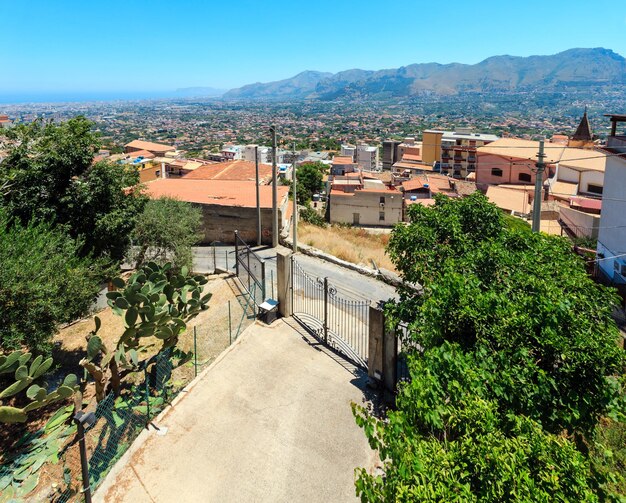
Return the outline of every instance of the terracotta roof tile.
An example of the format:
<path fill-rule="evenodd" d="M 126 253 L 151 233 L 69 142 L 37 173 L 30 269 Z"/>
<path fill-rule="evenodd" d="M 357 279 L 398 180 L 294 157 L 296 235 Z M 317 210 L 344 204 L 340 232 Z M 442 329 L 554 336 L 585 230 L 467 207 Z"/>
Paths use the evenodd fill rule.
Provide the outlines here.
<path fill-rule="evenodd" d="M 185 179 L 198 180 L 224 180 L 251 181 L 255 181 L 255 163 L 249 161 L 239 160 L 227 162 L 203 165 L 191 173 L 184 176 Z M 272 172 L 272 166 L 264 164 L 259 164 L 259 176 L 262 184 L 267 183 L 271 180 Z"/>
<path fill-rule="evenodd" d="M 177 149 L 173 146 L 138 140 L 134 140 L 124 146 L 132 148 L 137 148 L 143 150 L 148 150 L 154 152 L 162 152 L 173 151 Z"/>
<path fill-rule="evenodd" d="M 151 198 L 170 197 L 184 201 L 195 203 L 227 206 L 256 207 L 256 186 L 254 182 L 244 182 L 232 180 L 193 180 L 187 176 L 179 179 L 160 179 L 147 183 L 145 187 L 146 192 Z M 268 185 L 261 185 L 260 190 L 260 204 L 262 208 L 272 208 L 272 187 Z M 285 186 L 278 186 L 278 193 L 279 202 L 284 201 L 288 194 L 289 188 Z"/>

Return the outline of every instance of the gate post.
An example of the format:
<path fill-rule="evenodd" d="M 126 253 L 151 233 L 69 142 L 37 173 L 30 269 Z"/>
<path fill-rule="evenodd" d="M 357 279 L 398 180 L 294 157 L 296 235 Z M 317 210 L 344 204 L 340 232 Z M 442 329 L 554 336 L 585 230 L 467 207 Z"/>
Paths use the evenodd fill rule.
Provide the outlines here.
<path fill-rule="evenodd" d="M 292 254 L 290 250 L 281 246 L 277 248 L 277 289 L 278 311 L 282 317 L 290 317 L 293 313 L 291 289 L 293 278 L 292 274 L 291 259 Z"/>
<path fill-rule="evenodd" d="M 265 301 L 267 297 L 266 293 L 267 289 L 266 287 L 265 266 L 265 261 L 261 261 L 261 279 L 262 297 L 261 301 Z M 273 284 L 272 287 L 273 289 Z"/>
<path fill-rule="evenodd" d="M 328 345 L 328 278 L 324 276 L 324 323 L 323 327 L 324 333 L 324 343 Z"/>
<path fill-rule="evenodd" d="M 385 326 L 384 312 L 375 304 L 370 304 L 369 309 L 369 321 L 368 366 L 368 374 L 370 385 L 378 386 L 383 380 L 384 375 L 383 370 L 383 345 Z"/>
<path fill-rule="evenodd" d="M 384 400 L 390 402 L 394 402 L 397 383 L 398 346 L 397 334 L 395 330 L 391 330 L 383 329 L 383 376 Z"/>
<path fill-rule="evenodd" d="M 238 231 L 236 230 L 234 231 L 235 237 L 235 268 L 236 276 L 239 277 L 239 273 L 238 248 Z"/>

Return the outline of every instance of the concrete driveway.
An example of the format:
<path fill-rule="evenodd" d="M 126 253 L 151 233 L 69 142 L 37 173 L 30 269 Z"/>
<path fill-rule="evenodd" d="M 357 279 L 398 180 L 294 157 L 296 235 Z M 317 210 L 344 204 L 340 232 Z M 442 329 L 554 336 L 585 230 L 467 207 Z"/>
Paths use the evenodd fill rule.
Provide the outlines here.
<path fill-rule="evenodd" d="M 247 329 L 239 340 L 203 374 L 187 394 L 159 421 L 158 426 L 167 428 L 167 433 L 144 432 L 128 455 L 119 462 L 95 494 L 95 501 L 120 502 L 244 502 L 251 501 L 292 502 L 338 502 L 355 500 L 354 469 L 359 466 L 372 468 L 376 460 L 362 432 L 356 425 L 350 409 L 350 402 L 363 403 L 366 377 L 358 370 L 314 341 L 293 320 L 278 320 L 270 327 L 256 324 Z"/>

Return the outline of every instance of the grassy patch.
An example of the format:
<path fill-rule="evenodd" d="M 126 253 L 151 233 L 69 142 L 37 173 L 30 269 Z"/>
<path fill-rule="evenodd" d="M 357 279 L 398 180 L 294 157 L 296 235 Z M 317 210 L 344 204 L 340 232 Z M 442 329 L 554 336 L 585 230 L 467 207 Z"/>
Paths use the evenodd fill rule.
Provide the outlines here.
<path fill-rule="evenodd" d="M 596 469 L 603 474 L 615 473 L 619 474 L 613 482 L 609 484 L 610 489 L 622 495 L 626 494 L 626 424 L 618 422 L 606 418 L 601 420 L 596 430 L 595 439 L 596 443 L 591 450 L 591 458 Z"/>
<path fill-rule="evenodd" d="M 396 270 L 385 250 L 391 234 L 385 233 L 376 233 L 360 228 L 333 225 L 323 228 L 300 222 L 298 232 L 301 242 L 335 256 L 340 259 L 356 264 L 362 264 L 368 267 L 372 267 L 372 259 L 378 267 L 394 271 Z"/>

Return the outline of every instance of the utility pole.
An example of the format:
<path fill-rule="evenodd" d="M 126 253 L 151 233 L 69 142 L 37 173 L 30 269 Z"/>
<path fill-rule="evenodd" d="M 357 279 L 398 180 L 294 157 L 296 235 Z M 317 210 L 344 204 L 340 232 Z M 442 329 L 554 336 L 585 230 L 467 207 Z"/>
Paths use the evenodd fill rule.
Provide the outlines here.
<path fill-rule="evenodd" d="M 297 187 L 296 164 L 296 144 L 294 141 L 293 146 L 292 173 L 293 199 L 293 252 L 297 253 L 298 250 L 297 245 L 297 230 L 298 216 L 297 193 Z"/>
<path fill-rule="evenodd" d="M 274 248 L 278 247 L 279 241 L 278 215 L 277 176 L 277 143 L 276 130 L 275 126 L 270 126 L 270 131 L 272 138 L 272 247 Z"/>
<path fill-rule="evenodd" d="M 535 192 L 534 196 L 533 207 L 532 232 L 539 232 L 540 230 L 541 205 L 542 201 L 543 175 L 545 168 L 544 157 L 545 159 L 544 148 L 544 140 L 540 140 L 539 145 L 539 151 L 537 155 L 536 172 Z"/>
<path fill-rule="evenodd" d="M 257 244 L 259 247 L 262 243 L 262 231 L 261 220 L 260 197 L 259 174 L 258 146 L 258 144 L 255 148 L 255 166 L 256 188 L 256 198 L 257 220 Z"/>

